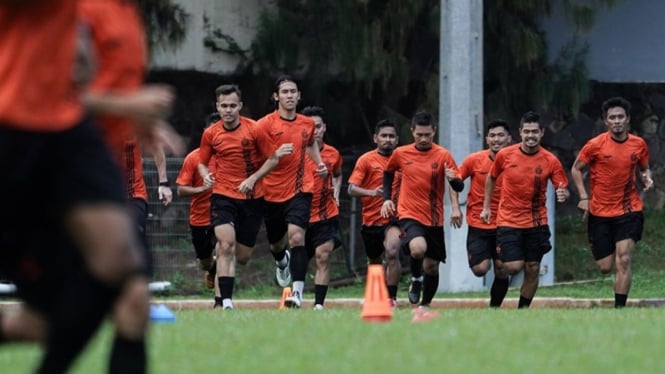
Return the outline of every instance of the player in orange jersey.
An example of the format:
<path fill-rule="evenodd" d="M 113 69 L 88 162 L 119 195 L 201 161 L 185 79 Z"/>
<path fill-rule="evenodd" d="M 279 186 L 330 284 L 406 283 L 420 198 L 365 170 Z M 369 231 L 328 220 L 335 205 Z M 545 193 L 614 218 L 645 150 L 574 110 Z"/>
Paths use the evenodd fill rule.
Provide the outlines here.
<path fill-rule="evenodd" d="M 602 106 L 602 115 L 608 131 L 588 141 L 581 150 L 571 170 L 573 180 L 580 197 L 578 207 L 583 213 L 583 218 L 588 220 L 588 238 L 594 259 L 602 274 L 608 274 L 616 265 L 616 273 L 614 287 L 616 308 L 624 307 L 630 290 L 632 277 L 631 264 L 631 256 L 636 242 L 641 239 L 643 230 L 643 204 L 636 187 L 636 175 L 638 171 L 644 187 L 642 191 L 648 191 L 654 187 L 649 166 L 649 151 L 644 139 L 629 133 L 631 104 L 623 98 L 615 97 L 604 102 Z M 590 172 L 590 184 L 591 194 L 587 193 L 582 172 L 587 166 Z"/>
<path fill-rule="evenodd" d="M 460 174 L 462 179 L 471 178 L 470 188 L 467 195 L 466 214 L 468 228 L 467 239 L 467 247 L 469 266 L 474 274 L 479 277 L 483 276 L 490 270 L 490 263 L 494 269 L 494 280 L 491 287 L 489 307 L 500 307 L 509 287 L 509 277 L 496 251 L 496 218 L 501 187 L 501 177 L 497 181 L 491 204 L 492 217 L 489 225 L 480 219 L 483 203 L 484 190 L 487 176 L 498 151 L 510 144 L 511 138 L 508 124 L 502 120 L 493 120 L 488 125 L 488 130 L 486 138 L 488 149 L 470 154 L 465 159 L 460 166 Z M 451 188 L 450 192 L 451 204 L 451 225 L 457 228 L 461 228 L 462 218 L 459 201 L 459 194 Z"/>
<path fill-rule="evenodd" d="M 327 126 L 324 120 L 325 113 L 321 107 L 311 106 L 303 109 L 302 114 L 313 119 L 315 123 L 314 138 L 319 148 L 321 158 L 328 169 L 328 174 L 326 178 L 318 178 L 315 171 L 317 166 L 310 159 L 306 160 L 307 172 L 312 173 L 314 177 L 314 187 L 308 228 L 305 234 L 305 245 L 309 259 L 315 258 L 316 265 L 314 310 L 323 310 L 326 295 L 330 278 L 329 273 L 329 257 L 333 250 L 341 245 L 339 221 L 339 195 L 342 179 L 342 159 L 338 149 L 324 143 L 323 139 Z M 300 307 L 302 300 L 294 297 L 290 297 L 285 300 L 285 305 L 292 307 Z M 293 289 L 299 291 L 301 295 L 304 287 L 304 279 L 293 279 Z"/>
<path fill-rule="evenodd" d="M 235 85 L 228 84 L 220 86 L 216 89 L 216 104 L 221 120 L 213 124 L 204 131 L 199 152 L 199 172 L 205 183 L 212 183 L 211 210 L 211 221 L 218 243 L 216 269 L 221 301 L 223 309 L 233 309 L 232 296 L 235 279 L 235 270 L 234 259 L 241 264 L 246 264 L 251 257 L 263 215 L 264 204 L 263 197 L 265 192 L 261 179 L 278 165 L 280 156 L 293 152 L 290 144 L 275 148 L 265 132 L 261 131 L 253 120 L 240 115 L 242 107 L 241 90 Z M 214 155 L 214 175 L 209 171 L 208 164 Z"/>
<path fill-rule="evenodd" d="M 199 159 L 199 148 L 197 147 L 186 156 L 176 181 L 178 197 L 190 197 L 190 205 L 189 221 L 192 240 L 199 268 L 205 272 L 204 280 L 207 288 L 215 288 L 215 306 L 221 306 L 221 298 L 216 283 L 216 265 L 213 252 L 217 241 L 210 220 L 210 198 L 212 194 L 213 181 L 209 180 L 206 184 L 198 172 Z M 218 113 L 206 117 L 206 128 L 210 125 L 219 121 L 220 117 Z M 214 174 L 214 158 L 211 159 L 208 165 L 210 172 Z"/>
<path fill-rule="evenodd" d="M 317 174 L 322 178 L 327 175 L 327 168 L 320 155 L 318 146 L 314 139 L 314 121 L 310 118 L 297 113 L 296 108 L 300 98 L 300 92 L 296 83 L 291 77 L 284 75 L 277 79 L 272 97 L 277 106 L 277 110 L 265 116 L 257 122 L 263 132 L 267 134 L 276 147 L 286 145 L 291 148 L 291 152 L 280 159 L 278 166 L 263 179 L 265 204 L 265 224 L 270 248 L 277 265 L 276 276 L 278 284 L 283 287 L 288 286 L 292 276 L 296 280 L 303 280 L 307 269 L 308 258 L 305 246 L 305 231 L 308 225 L 314 183 L 313 176 L 305 171 L 305 158 L 309 157 L 315 162 Z M 302 290 L 295 290 L 291 293 L 294 298 L 301 298 Z M 290 248 L 291 252 L 286 251 Z"/>
<path fill-rule="evenodd" d="M 506 147 L 497 153 L 485 185 L 483 205 L 480 217 L 487 225 L 492 221 L 492 200 L 495 193 L 498 177 L 502 178 L 499 203 L 496 220 L 497 230 L 497 252 L 507 272 L 513 275 L 524 269 L 524 278 L 520 293 L 518 308 L 528 308 L 538 288 L 540 265 L 543 255 L 551 249 L 550 238 L 550 231 L 547 220 L 546 194 L 547 182 L 551 180 L 556 189 L 557 202 L 563 202 L 569 197 L 567 176 L 560 161 L 551 153 L 542 147 L 540 143 L 545 131 L 540 122 L 540 116 L 533 112 L 527 112 L 521 117 L 520 128 L 521 143 Z"/>
<path fill-rule="evenodd" d="M 412 281 L 409 291 L 409 301 L 413 304 L 420 302 L 419 311 L 426 312 L 437 290 L 439 282 L 439 262 L 445 262 L 446 253 L 443 230 L 444 211 L 443 202 L 446 180 L 456 191 L 461 191 L 464 185 L 459 176 L 459 171 L 456 162 L 448 150 L 443 147 L 433 143 L 436 128 L 432 115 L 424 111 L 415 114 L 411 122 L 411 127 L 414 143 L 396 148 L 391 156 L 385 169 L 383 181 L 383 204 L 380 216 L 387 218 L 399 211 L 399 223 L 404 235 L 402 243 L 404 249 L 408 249 L 411 262 Z M 400 170 L 402 174 L 401 184 L 397 210 L 392 199 L 392 188 L 395 172 Z"/>
<path fill-rule="evenodd" d="M 361 233 L 369 264 L 383 264 L 382 256 L 385 252 L 386 268 L 386 281 L 391 305 L 396 306 L 397 290 L 401 274 L 401 267 L 399 259 L 400 238 L 401 230 L 400 230 L 397 216 L 386 218 L 381 217 L 381 208 L 383 201 L 383 173 L 390 157 L 398 143 L 397 124 L 391 120 L 385 119 L 377 123 L 373 137 L 376 149 L 365 153 L 359 157 L 349 179 L 348 194 L 353 197 L 360 197 L 362 206 L 362 222 Z M 401 174 L 397 173 L 392 188 L 392 200 L 396 204 L 398 199 Z"/>

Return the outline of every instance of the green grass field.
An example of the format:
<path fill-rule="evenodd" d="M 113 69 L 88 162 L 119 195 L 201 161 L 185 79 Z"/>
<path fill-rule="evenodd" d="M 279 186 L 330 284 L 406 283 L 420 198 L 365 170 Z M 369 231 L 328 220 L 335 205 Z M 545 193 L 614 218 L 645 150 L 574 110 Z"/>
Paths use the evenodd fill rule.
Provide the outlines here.
<path fill-rule="evenodd" d="M 443 310 L 440 317 L 426 323 L 412 324 L 410 309 L 399 309 L 390 323 L 374 324 L 362 322 L 359 309 L 333 309 L 317 312 L 308 309 L 284 311 L 272 310 L 236 310 L 230 313 L 210 310 L 179 312 L 175 324 L 153 325 L 150 338 L 150 366 L 153 373 L 202 373 L 206 372 L 247 373 L 398 373 L 413 372 L 479 373 L 484 372 L 517 373 L 659 373 L 665 369 L 662 348 L 665 344 L 665 335 L 659 327 L 665 324 L 665 315 L 661 309 L 617 309 L 537 309 L 525 310 L 453 309 Z M 0 352 L 0 366 L 2 373 L 28 373 L 37 359 L 40 351 L 32 347 L 4 347 Z M 107 326 L 74 368 L 73 373 L 103 373 L 110 332 Z"/>

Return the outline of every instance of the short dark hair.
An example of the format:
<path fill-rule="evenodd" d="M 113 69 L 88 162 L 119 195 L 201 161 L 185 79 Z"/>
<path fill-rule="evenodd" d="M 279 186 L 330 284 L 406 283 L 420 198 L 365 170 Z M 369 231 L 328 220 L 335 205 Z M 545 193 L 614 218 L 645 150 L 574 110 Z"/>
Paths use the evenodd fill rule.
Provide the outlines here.
<path fill-rule="evenodd" d="M 508 124 L 505 120 L 501 119 L 494 119 L 488 123 L 487 128 L 488 131 L 495 128 L 499 127 L 503 127 L 509 135 L 510 133 L 510 128 Z"/>
<path fill-rule="evenodd" d="M 396 131 L 394 132 L 398 133 L 398 128 L 397 123 L 390 119 L 383 119 L 378 122 L 375 127 L 374 134 L 378 134 L 382 128 L 387 127 L 391 127 Z"/>
<path fill-rule="evenodd" d="M 275 81 L 274 88 L 274 92 L 277 93 L 279 92 L 279 88 L 282 83 L 287 82 L 292 82 L 296 84 L 297 87 L 297 82 L 290 75 L 286 74 L 281 74 Z"/>
<path fill-rule="evenodd" d="M 522 128 L 524 123 L 537 123 L 539 124 L 539 128 L 543 129 L 543 125 L 540 122 L 540 115 L 537 113 L 533 111 L 529 111 L 525 113 L 524 113 L 520 121 L 520 129 Z"/>
<path fill-rule="evenodd" d="M 229 95 L 233 93 L 237 93 L 236 94 L 241 101 L 242 99 L 242 94 L 240 88 L 235 84 L 223 84 L 216 88 L 215 92 L 216 94 L 216 98 L 219 98 L 219 96 L 224 95 Z"/>
<path fill-rule="evenodd" d="M 301 113 L 304 115 L 309 117 L 316 116 L 320 117 L 322 119 L 323 123 L 326 123 L 324 116 L 325 116 L 325 112 L 322 107 L 316 106 L 308 106 L 303 109 Z"/>
<path fill-rule="evenodd" d="M 434 123 L 433 118 L 431 114 L 427 112 L 421 111 L 422 112 L 417 112 L 413 117 L 411 123 L 411 129 L 414 129 L 416 125 L 421 126 L 429 126 L 433 128 L 437 127 Z"/>
<path fill-rule="evenodd" d="M 601 107 L 604 120 L 607 116 L 608 110 L 615 107 L 619 107 L 623 108 L 627 116 L 630 117 L 631 105 L 627 100 L 622 97 L 613 97 L 604 101 Z"/>

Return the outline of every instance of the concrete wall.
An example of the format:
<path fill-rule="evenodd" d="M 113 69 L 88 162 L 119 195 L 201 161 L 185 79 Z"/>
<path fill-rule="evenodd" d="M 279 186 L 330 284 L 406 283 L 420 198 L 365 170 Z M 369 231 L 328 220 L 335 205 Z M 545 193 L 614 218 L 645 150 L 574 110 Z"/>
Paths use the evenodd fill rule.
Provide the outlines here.
<path fill-rule="evenodd" d="M 589 42 L 588 67 L 592 79 L 605 82 L 665 82 L 665 70 L 662 65 L 665 60 L 665 37 L 661 23 L 665 14 L 665 0 L 625 0 L 609 11 L 605 10 L 597 11 L 593 30 L 587 34 L 582 36 L 582 40 Z M 549 56 L 554 59 L 560 50 L 574 35 L 574 28 L 565 22 L 560 9 L 555 8 L 552 17 L 544 20 L 542 24 L 547 33 Z"/>
<path fill-rule="evenodd" d="M 151 67 L 158 69 L 165 68 L 187 70 L 191 69 L 213 73 L 224 74 L 233 72 L 238 64 L 239 58 L 224 52 L 215 52 L 204 46 L 204 39 L 215 29 L 220 29 L 225 34 L 233 38 L 243 50 L 249 48 L 255 34 L 259 15 L 261 11 L 272 6 L 269 0 L 222 1 L 218 0 L 174 0 L 179 4 L 190 14 L 186 37 L 182 45 L 175 50 L 156 49 L 153 53 Z M 224 41 L 218 40 L 219 45 L 224 45 Z"/>

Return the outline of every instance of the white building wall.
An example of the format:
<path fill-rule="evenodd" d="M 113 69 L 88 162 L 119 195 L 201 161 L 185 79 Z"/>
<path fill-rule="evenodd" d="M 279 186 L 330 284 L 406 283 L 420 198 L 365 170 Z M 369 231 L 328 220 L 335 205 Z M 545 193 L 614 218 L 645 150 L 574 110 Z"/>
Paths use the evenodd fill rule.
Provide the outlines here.
<path fill-rule="evenodd" d="M 233 38 L 242 49 L 248 49 L 255 34 L 259 16 L 263 10 L 272 6 L 271 0 L 175 0 L 189 15 L 189 19 L 186 36 L 182 44 L 176 49 L 165 49 L 157 48 L 153 53 L 151 64 L 151 68 L 158 69 L 164 69 L 195 70 L 221 74 L 227 74 L 233 72 L 239 63 L 239 58 L 224 52 L 214 52 L 209 48 L 204 46 L 204 39 L 215 29 L 219 29 L 225 34 Z M 226 46 L 223 42 L 219 40 L 220 46 Z"/>

